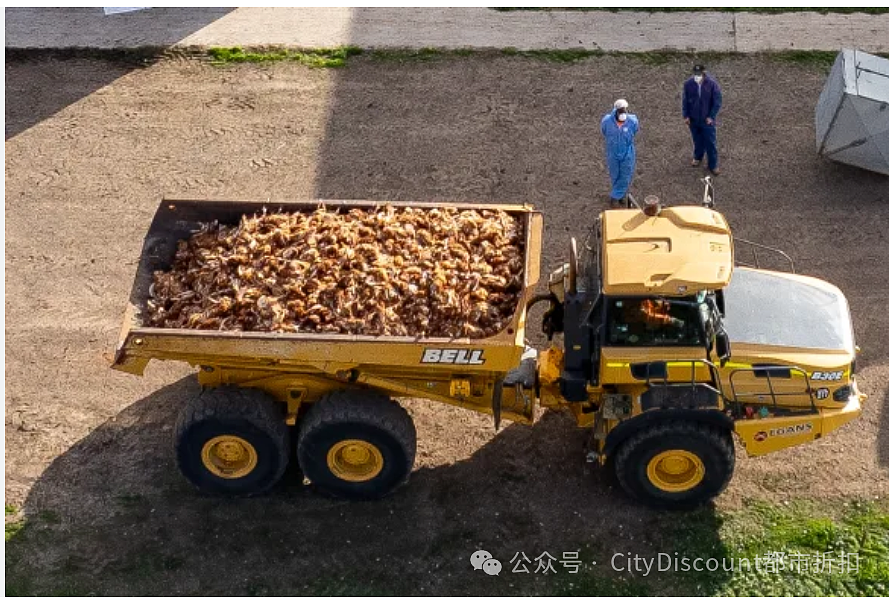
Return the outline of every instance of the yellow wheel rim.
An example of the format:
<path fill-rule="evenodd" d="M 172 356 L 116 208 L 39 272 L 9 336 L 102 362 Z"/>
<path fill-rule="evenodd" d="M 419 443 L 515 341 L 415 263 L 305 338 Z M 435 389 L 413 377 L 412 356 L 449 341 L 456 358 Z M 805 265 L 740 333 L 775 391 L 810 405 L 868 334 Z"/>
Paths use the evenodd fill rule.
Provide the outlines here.
<path fill-rule="evenodd" d="M 378 448 L 372 444 L 363 440 L 352 439 L 341 441 L 332 446 L 327 455 L 327 463 L 331 472 L 340 479 L 351 482 L 362 482 L 370 480 L 377 476 L 383 468 L 384 460 L 382 454 Z"/>
<path fill-rule="evenodd" d="M 251 443 L 239 437 L 231 435 L 221 435 L 208 440 L 204 445 L 201 452 L 202 462 L 207 469 L 216 476 L 227 479 L 236 479 L 246 476 L 254 470 L 258 461 L 257 452 Z"/>
<path fill-rule="evenodd" d="M 648 480 L 656 487 L 667 492 L 682 492 L 692 489 L 702 481 L 705 471 L 704 465 L 698 456 L 688 451 L 682 450 L 668 450 L 658 454 L 651 459 L 647 467 Z"/>

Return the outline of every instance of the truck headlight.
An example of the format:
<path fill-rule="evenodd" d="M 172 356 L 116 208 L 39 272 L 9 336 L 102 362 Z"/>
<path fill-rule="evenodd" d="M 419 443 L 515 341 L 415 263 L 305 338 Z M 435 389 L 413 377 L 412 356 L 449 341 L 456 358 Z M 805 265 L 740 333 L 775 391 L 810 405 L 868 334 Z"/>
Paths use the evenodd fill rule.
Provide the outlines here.
<path fill-rule="evenodd" d="M 853 389 L 852 385 L 846 385 L 841 387 L 834 391 L 833 396 L 833 400 L 839 402 L 847 402 L 852 394 Z"/>

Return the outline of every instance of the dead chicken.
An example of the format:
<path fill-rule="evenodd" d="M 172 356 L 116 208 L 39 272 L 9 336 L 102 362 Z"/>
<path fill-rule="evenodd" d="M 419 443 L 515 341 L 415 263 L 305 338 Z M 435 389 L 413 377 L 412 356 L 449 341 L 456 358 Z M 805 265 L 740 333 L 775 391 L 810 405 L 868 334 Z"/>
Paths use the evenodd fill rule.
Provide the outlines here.
<path fill-rule="evenodd" d="M 171 270 L 155 272 L 146 306 L 148 326 L 216 330 L 480 338 L 497 334 L 512 319 L 522 287 L 524 246 L 521 221 L 505 212 L 493 210 L 423 209 L 384 206 L 374 210 L 353 209 L 342 213 L 319 208 L 313 212 L 246 214 L 236 226 L 205 222 L 191 238 L 179 242 Z"/>

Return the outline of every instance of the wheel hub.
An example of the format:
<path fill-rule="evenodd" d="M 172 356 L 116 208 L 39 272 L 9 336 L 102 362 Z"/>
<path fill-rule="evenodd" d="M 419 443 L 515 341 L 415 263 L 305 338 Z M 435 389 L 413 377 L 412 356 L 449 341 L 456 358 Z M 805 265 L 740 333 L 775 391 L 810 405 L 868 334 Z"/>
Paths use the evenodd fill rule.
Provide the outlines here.
<path fill-rule="evenodd" d="M 214 475 L 227 479 L 236 479 L 246 476 L 255 469 L 258 461 L 257 452 L 251 443 L 242 438 L 231 435 L 222 435 L 209 439 L 204 445 L 201 452 L 202 463 Z"/>
<path fill-rule="evenodd" d="M 337 477 L 343 480 L 354 482 L 361 482 L 370 480 L 377 476 L 383 468 L 383 456 L 379 449 L 371 443 L 356 439 L 338 441 L 328 452 L 327 461 L 330 471 Z"/>
<path fill-rule="evenodd" d="M 705 471 L 704 465 L 698 456 L 688 451 L 682 450 L 667 450 L 656 455 L 652 458 L 647 467 L 647 474 L 650 482 L 656 487 L 667 492 L 682 492 L 692 489 L 702 481 Z"/>

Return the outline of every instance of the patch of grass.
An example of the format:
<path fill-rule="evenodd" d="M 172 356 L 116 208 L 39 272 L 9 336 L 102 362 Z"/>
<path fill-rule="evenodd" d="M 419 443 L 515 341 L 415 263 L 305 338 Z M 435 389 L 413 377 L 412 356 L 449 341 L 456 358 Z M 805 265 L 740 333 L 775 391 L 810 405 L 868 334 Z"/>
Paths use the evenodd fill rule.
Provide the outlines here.
<path fill-rule="evenodd" d="M 613 56 L 635 59 L 649 66 L 660 66 L 677 62 L 688 63 L 693 61 L 711 65 L 719 61 L 746 56 L 746 54 L 730 52 L 689 52 L 674 50 L 662 50 L 643 52 L 608 52 L 600 50 L 577 49 L 561 50 L 519 50 L 513 47 L 506 47 L 499 52 L 503 55 L 514 56 L 565 63 L 575 63 L 589 58 Z M 780 51 L 759 53 L 759 56 L 769 60 L 815 67 L 822 69 L 831 67 L 838 52 L 801 50 L 799 51 Z"/>
<path fill-rule="evenodd" d="M 661 51 L 654 51 L 634 53 L 620 53 L 620 55 L 635 59 L 649 66 L 659 66 L 679 61 L 688 61 L 688 54 L 676 51 L 666 50 Z M 706 63 L 703 57 L 696 55 L 696 59 Z"/>
<path fill-rule="evenodd" d="M 449 51 L 428 47 L 415 50 L 409 49 L 401 49 L 375 50 L 370 53 L 372 59 L 382 61 L 407 62 L 417 61 L 424 62 L 439 59 L 453 53 L 455 54 L 459 51 Z M 458 50 L 462 53 L 466 50 Z"/>
<path fill-rule="evenodd" d="M 719 61 L 745 56 L 739 53 L 710 51 L 694 52 L 688 52 L 676 50 L 656 50 L 644 52 L 610 52 L 606 55 L 623 57 L 637 60 L 648 66 L 660 66 L 673 63 L 681 63 L 690 67 L 692 62 L 701 62 L 708 66 Z"/>
<path fill-rule="evenodd" d="M 45 523 L 53 525 L 56 524 L 61 523 L 62 519 L 59 513 L 55 511 L 51 510 L 41 511 L 38 515 L 39 519 Z"/>
<path fill-rule="evenodd" d="M 553 578 L 555 587 L 549 592 L 553 595 L 572 596 L 648 596 L 660 593 L 645 582 L 635 578 L 627 579 L 621 579 L 609 577 L 589 572 L 582 571 L 577 574 L 562 575 Z"/>
<path fill-rule="evenodd" d="M 612 52 L 607 54 L 636 59 L 647 65 L 654 66 L 659 66 L 676 62 L 688 62 L 692 60 L 709 65 L 728 59 L 739 58 L 751 55 L 732 52 L 687 52 L 672 50 L 659 50 L 661 51 L 638 52 Z M 838 52 L 810 50 L 791 50 L 785 51 L 762 52 L 755 56 L 768 60 L 814 67 L 821 69 L 829 69 L 835 60 Z"/>
<path fill-rule="evenodd" d="M 147 497 L 139 494 L 122 494 L 115 497 L 115 500 L 121 507 L 114 516 L 124 521 L 128 521 L 145 522 L 150 518 L 152 510 L 151 503 Z"/>
<path fill-rule="evenodd" d="M 126 576 L 146 579 L 151 578 L 162 572 L 171 572 L 181 569 L 185 562 L 181 557 L 165 554 L 150 548 L 134 552 L 115 563 L 114 567 Z"/>
<path fill-rule="evenodd" d="M 116 501 L 122 506 L 127 507 L 133 507 L 142 505 L 146 500 L 142 495 L 138 494 L 122 494 L 115 497 Z"/>
<path fill-rule="evenodd" d="M 345 46 L 334 48 L 307 49 L 303 50 L 282 48 L 269 48 L 245 49 L 238 46 L 232 47 L 220 47 L 210 48 L 207 52 L 212 59 L 212 63 L 218 65 L 225 65 L 235 63 L 258 63 L 288 61 L 301 63 L 311 68 L 338 68 L 344 66 L 349 58 L 361 54 L 363 50 L 353 46 Z"/>
<path fill-rule="evenodd" d="M 457 531 L 446 531 L 441 533 L 436 536 L 434 542 L 430 543 L 428 554 L 434 557 L 443 557 L 457 552 L 463 549 L 467 546 L 472 546 L 479 543 L 478 539 L 473 531 L 468 529 Z"/>
<path fill-rule="evenodd" d="M 613 580 L 602 576 L 603 571 L 610 572 L 608 564 L 613 555 L 599 547 L 596 551 L 599 565 L 557 581 L 553 592 L 563 594 L 609 595 L 663 593 L 665 586 L 680 594 L 729 596 L 746 595 L 889 595 L 889 502 L 854 502 L 850 503 L 799 501 L 787 504 L 753 502 L 738 511 L 722 514 L 705 510 L 667 515 L 659 526 L 659 534 L 668 540 L 658 550 L 674 559 L 689 558 L 689 568 L 680 567 L 646 577 L 636 572 L 635 578 Z M 712 559 L 720 566 L 714 571 L 708 571 L 705 564 Z M 701 571 L 695 570 L 692 559 L 701 559 Z M 640 550 L 642 558 L 657 558 L 659 554 L 645 554 Z M 840 569 L 842 555 L 848 555 Z M 857 562 L 857 570 L 848 566 Z"/>
<path fill-rule="evenodd" d="M 30 577 L 18 574 L 14 571 L 7 570 L 5 580 L 5 596 L 31 596 L 36 594 L 33 587 L 33 583 Z"/>
<path fill-rule="evenodd" d="M 247 583 L 246 588 L 245 595 L 250 597 L 261 596 L 267 596 L 272 595 L 271 589 L 269 585 L 263 581 L 254 580 Z"/>
<path fill-rule="evenodd" d="M 728 557 L 736 559 L 746 558 L 755 566 L 749 571 L 733 571 L 731 577 L 717 586 L 704 586 L 713 593 L 734 595 L 756 593 L 762 595 L 886 595 L 889 590 L 889 504 L 862 502 L 821 504 L 805 501 L 783 505 L 757 502 L 740 511 L 727 516 L 720 535 Z M 755 567 L 756 561 L 769 555 L 780 560 L 775 572 L 766 572 Z M 857 555 L 858 571 L 841 571 L 838 564 L 843 554 Z M 832 571 L 812 571 L 812 564 L 819 563 Z M 791 571 L 790 565 L 795 559 L 796 567 Z"/>
<path fill-rule="evenodd" d="M 5 522 L 5 541 L 8 542 L 14 538 L 24 529 L 25 525 L 25 521 L 15 521 L 11 522 Z"/>
<path fill-rule="evenodd" d="M 620 8 L 608 7 L 571 7 L 559 8 L 537 7 L 497 7 L 492 9 L 503 12 L 520 11 L 578 11 L 582 12 L 595 11 L 622 12 L 626 11 L 647 12 L 651 13 L 660 12 L 748 12 L 772 14 L 803 12 L 814 12 L 822 14 L 828 14 L 832 13 L 843 14 L 864 13 L 869 14 L 882 14 L 889 13 L 889 8 L 883 7 L 795 7 L 715 7 L 711 8 L 697 7 L 642 7 L 638 8 L 624 7 Z"/>
<path fill-rule="evenodd" d="M 186 56 L 209 56 L 212 64 L 222 66 L 241 63 L 296 62 L 312 68 L 336 68 L 345 66 L 350 58 L 365 54 L 373 60 L 401 63 L 416 62 L 430 62 L 451 58 L 514 56 L 557 63 L 571 64 L 597 57 L 616 56 L 636 59 L 649 66 L 659 66 L 677 62 L 701 61 L 709 65 L 717 61 L 749 55 L 729 52 L 690 52 L 675 50 L 663 50 L 644 52 L 613 52 L 586 48 L 521 50 L 511 47 L 488 51 L 463 48 L 450 50 L 429 47 L 418 49 L 380 49 L 367 51 L 359 47 L 347 46 L 337 48 L 300 50 L 276 47 L 247 49 L 236 46 L 211 48 L 204 53 L 190 52 Z M 790 51 L 765 52 L 758 55 L 766 59 L 818 68 L 822 70 L 830 68 L 836 58 L 837 52 L 800 50 Z M 889 58 L 889 54 L 875 53 L 880 56 Z"/>
<path fill-rule="evenodd" d="M 71 575 L 85 572 L 89 570 L 89 565 L 88 561 L 84 556 L 77 554 L 69 554 L 64 560 L 60 570 L 63 574 Z"/>
<path fill-rule="evenodd" d="M 25 527 L 26 521 L 24 517 L 19 517 L 20 511 L 18 507 L 10 504 L 5 504 L 5 514 L 8 519 L 5 522 L 5 541 L 8 542 L 18 535 Z"/>
<path fill-rule="evenodd" d="M 777 61 L 786 62 L 829 69 L 833 64 L 837 56 L 837 52 L 821 51 L 784 51 L 767 54 L 768 56 Z"/>
<path fill-rule="evenodd" d="M 358 579 L 348 576 L 338 577 L 319 577 L 300 590 L 300 593 L 313 596 L 383 596 L 398 595 L 399 591 L 393 591 L 394 585 L 390 585 L 388 580 L 381 581 L 377 579 L 368 580 L 364 579 Z"/>
<path fill-rule="evenodd" d="M 502 50 L 502 54 L 509 56 L 517 56 L 562 63 L 574 63 L 595 56 L 603 56 L 605 52 L 598 50 L 577 49 L 529 50 L 519 50 L 515 48 L 509 47 Z"/>
<path fill-rule="evenodd" d="M 618 548 L 607 539 L 574 545 L 581 550 L 582 569 L 574 575 L 559 567 L 557 575 L 528 577 L 523 593 L 546 595 L 639 595 L 662 594 L 695 595 L 889 595 L 889 500 L 873 502 L 799 501 L 782 504 L 754 501 L 731 513 L 707 509 L 686 513 L 664 513 L 651 516 L 646 528 L 657 547 L 642 538 Z M 71 538 L 101 547 L 105 533 L 118 533 L 114 525 L 99 533 L 92 523 L 80 525 L 72 521 L 73 530 L 53 525 L 54 511 L 44 511 L 11 531 L 7 523 L 7 594 L 102 594 L 128 587 L 128 593 L 159 589 L 158 583 L 177 583 L 194 575 L 190 553 L 172 552 L 161 536 L 143 532 L 109 563 L 96 564 L 94 555 L 73 550 L 60 562 L 30 558 L 52 545 L 71 546 Z M 321 567 L 308 576 L 296 578 L 262 576 L 261 572 L 251 571 L 229 579 L 233 591 L 255 596 L 274 595 L 287 591 L 311 595 L 396 595 L 408 588 L 419 588 L 427 579 L 425 569 L 407 578 L 395 563 L 391 568 L 380 566 L 370 577 L 361 573 L 343 575 Z M 644 558 L 658 557 L 658 553 L 735 563 L 733 570 L 673 570 L 646 575 L 611 569 L 611 560 L 618 551 L 637 553 Z M 839 559 L 840 552 L 858 554 L 858 570 L 833 573 L 782 569 L 771 572 L 755 568 L 757 557 L 803 555 L 813 563 L 818 555 Z M 465 562 L 466 548 L 482 541 L 470 529 L 437 535 L 433 543 L 437 548 L 422 556 L 431 563 Z M 243 548 L 275 551 L 268 539 L 273 522 L 252 528 L 250 536 L 239 540 L 235 548 L 221 546 L 223 562 L 241 562 Z M 487 594 L 496 582 L 516 581 L 504 559 L 504 571 L 497 581 L 482 576 L 474 592 Z M 148 499 L 139 494 L 125 494 L 115 499 L 122 504 L 143 508 Z M 748 569 L 738 567 L 739 559 L 747 559 Z M 586 532 L 575 529 L 575 540 Z M 102 570 L 101 578 L 94 575 L 98 565 Z"/>

